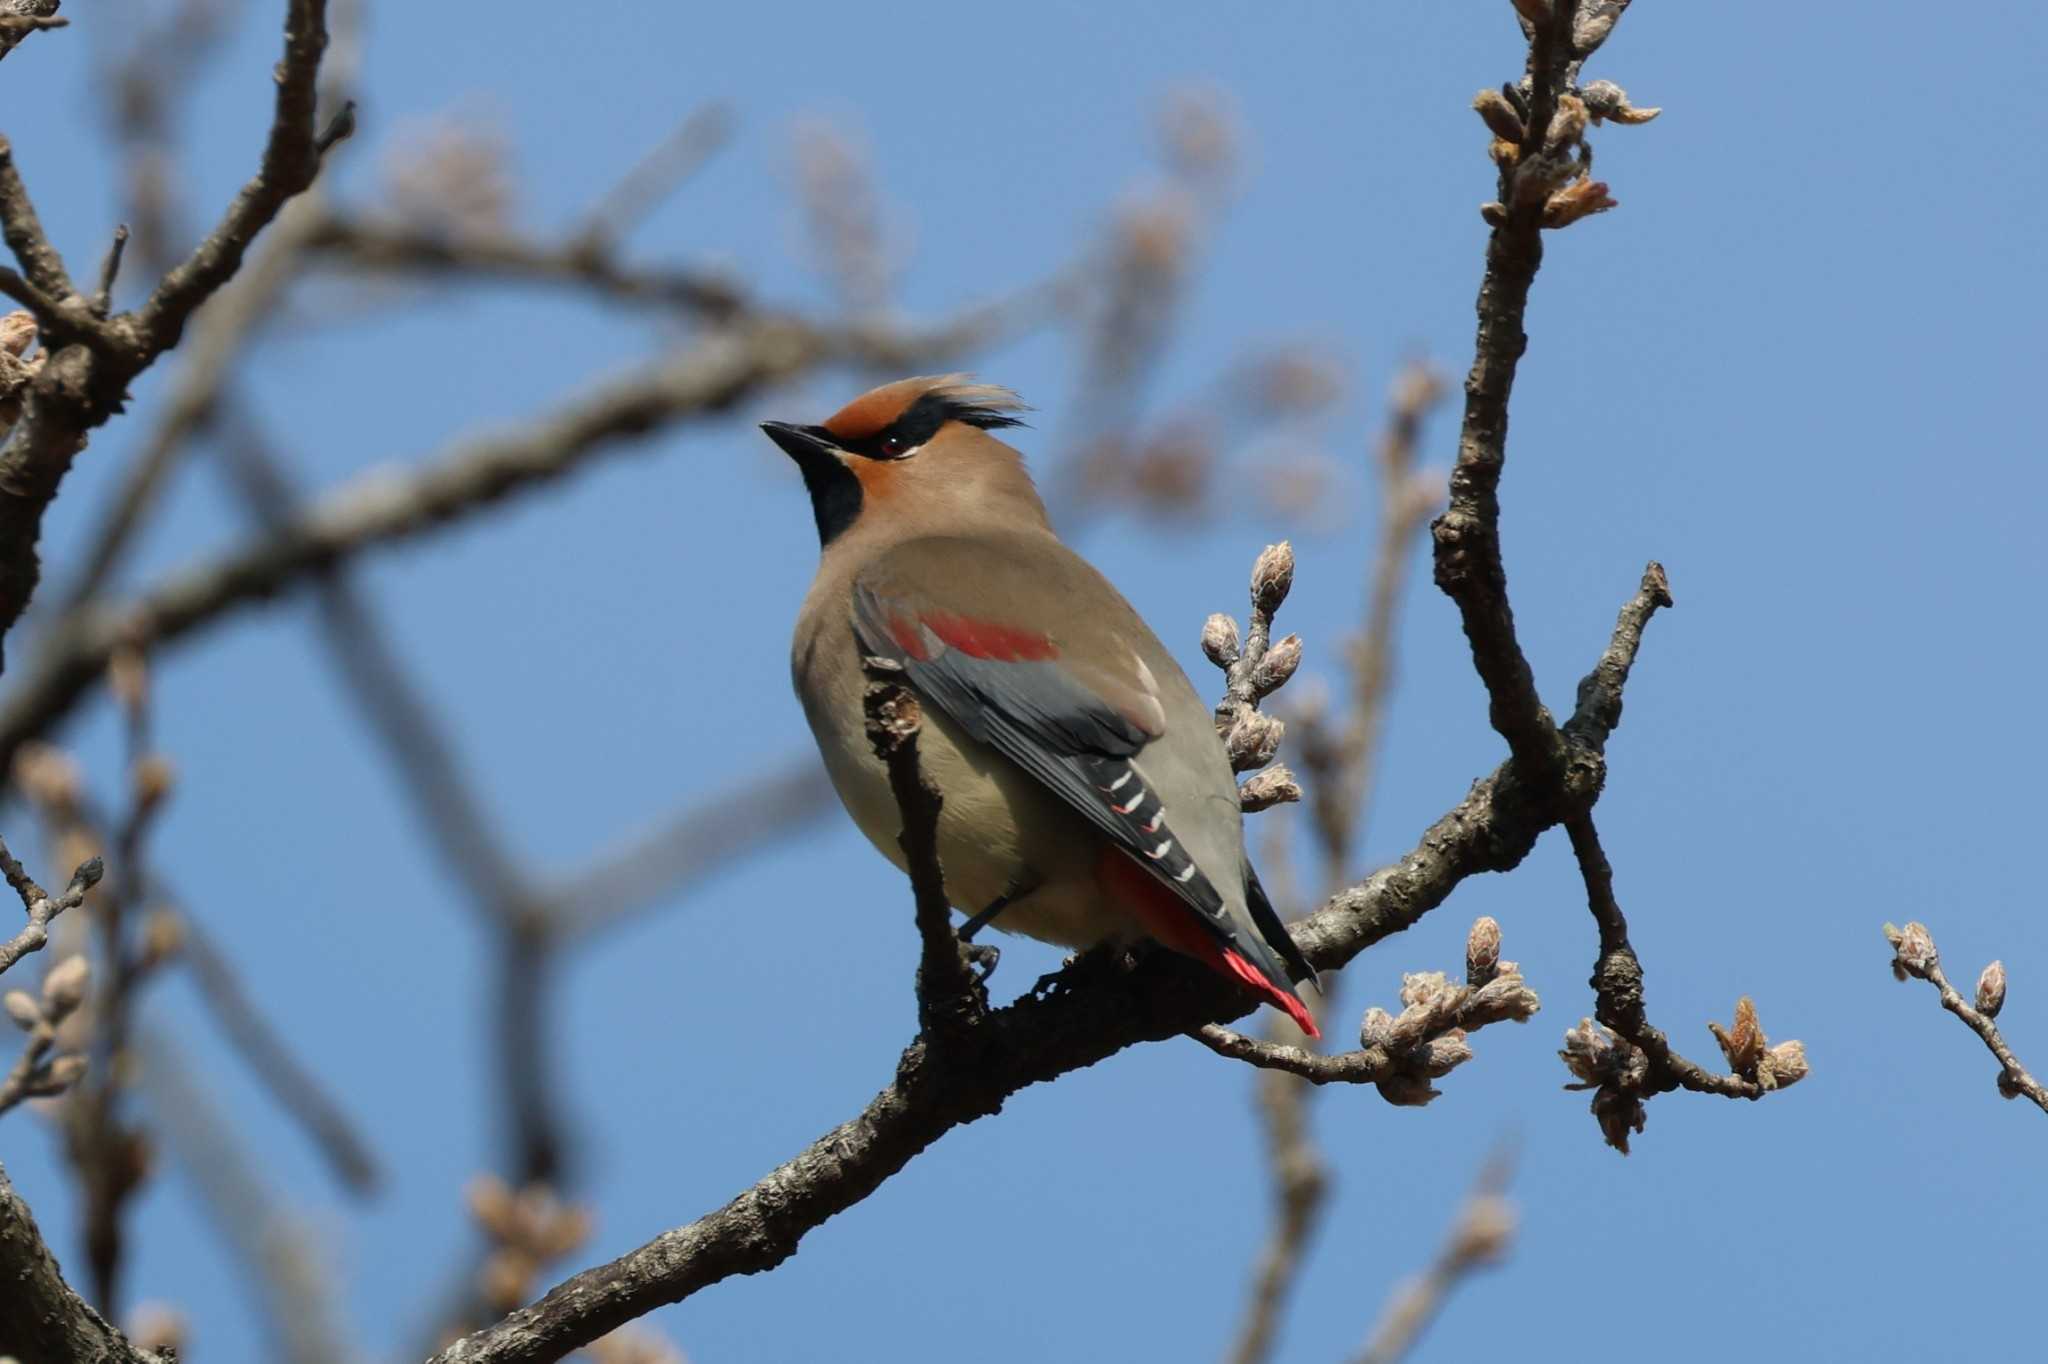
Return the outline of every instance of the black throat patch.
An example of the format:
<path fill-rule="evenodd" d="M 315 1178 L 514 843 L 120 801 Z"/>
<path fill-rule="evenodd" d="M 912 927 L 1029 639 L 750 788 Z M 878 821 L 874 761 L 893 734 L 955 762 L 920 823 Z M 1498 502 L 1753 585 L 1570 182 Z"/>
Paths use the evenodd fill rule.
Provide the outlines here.
<path fill-rule="evenodd" d="M 863 493 L 859 480 L 837 457 L 822 449 L 804 453 L 797 460 L 812 506 L 821 547 L 828 545 L 856 521 L 862 509 Z M 811 430 L 829 442 L 832 438 L 821 427 Z"/>

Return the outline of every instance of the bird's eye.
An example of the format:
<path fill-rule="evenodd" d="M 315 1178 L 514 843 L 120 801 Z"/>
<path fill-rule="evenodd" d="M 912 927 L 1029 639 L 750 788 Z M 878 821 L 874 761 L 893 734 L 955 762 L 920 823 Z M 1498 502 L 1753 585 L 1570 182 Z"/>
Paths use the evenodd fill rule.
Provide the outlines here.
<path fill-rule="evenodd" d="M 884 435 L 879 442 L 880 453 L 885 457 L 892 458 L 900 457 L 905 454 L 909 448 L 908 442 L 900 436 L 892 435 Z"/>

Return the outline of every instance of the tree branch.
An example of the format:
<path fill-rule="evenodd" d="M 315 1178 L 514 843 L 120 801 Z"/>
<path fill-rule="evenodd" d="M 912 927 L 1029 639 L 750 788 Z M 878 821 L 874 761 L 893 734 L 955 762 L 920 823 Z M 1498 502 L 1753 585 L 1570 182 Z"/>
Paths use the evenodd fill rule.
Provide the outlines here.
<path fill-rule="evenodd" d="M 1130 972 L 1111 981 L 1068 970 L 1052 990 L 991 1011 L 960 1045 L 936 1050 L 925 1036 L 915 1039 L 899 1060 L 896 1077 L 857 1117 L 826 1134 L 723 1208 L 559 1285 L 540 1300 L 436 1355 L 437 1364 L 533 1364 L 558 1358 L 632 1318 L 734 1275 L 765 1272 L 788 1258 L 808 1231 L 858 1203 L 949 1130 L 993 1114 L 1018 1090 L 1094 1064 L 1137 1043 L 1159 1040 L 1239 1017 L 1255 1006 L 1234 985 L 1167 951 L 1142 952 Z M 1512 869 L 1556 816 L 1505 768 L 1477 782 L 1464 801 L 1433 824 L 1403 859 L 1333 897 L 1319 912 L 1293 926 L 1295 938 L 1315 966 L 1334 971 L 1376 942 L 1406 929 L 1438 905 L 1470 874 Z"/>
<path fill-rule="evenodd" d="M 135 315 L 136 324 L 157 352 L 175 346 L 190 315 L 236 273 L 249 246 L 291 198 L 311 186 L 322 160 L 321 135 L 315 124 L 320 59 L 327 45 L 326 0 L 287 0 L 283 56 L 276 69 L 277 92 L 272 121 L 257 173 L 242 187 L 221 220 L 185 261 L 168 272 Z"/>
<path fill-rule="evenodd" d="M 1993 961 L 1979 977 L 1974 1007 L 1955 990 L 1942 971 L 1938 951 L 1925 924 L 1910 921 L 1902 931 L 1888 922 L 1883 929 L 1894 950 L 1893 970 L 1897 979 L 1918 978 L 1936 987 L 1943 1006 L 1977 1034 L 2001 1065 L 1997 1089 L 2007 1100 L 2023 1096 L 2048 1112 L 2048 1089 L 2026 1069 L 2003 1037 L 1994 1020 L 2003 1007 L 2007 982 L 2002 962 Z"/>
<path fill-rule="evenodd" d="M 359 1195 L 373 1191 L 381 1180 L 375 1156 L 339 1103 L 328 1093 L 318 1080 L 286 1047 L 273 1026 L 260 1014 L 226 956 L 212 943 L 210 933 L 190 913 L 182 915 L 181 957 L 191 969 L 203 1001 L 231 1045 L 276 1103 L 299 1124 L 344 1184 Z"/>
<path fill-rule="evenodd" d="M 129 384 L 177 341 L 190 315 L 234 274 L 248 245 L 288 200 L 311 184 L 320 164 L 320 142 L 313 127 L 316 82 L 326 38 L 324 0 L 288 0 L 283 59 L 276 70 L 278 92 L 266 147 L 256 176 L 244 186 L 220 225 L 187 260 L 167 273 L 142 309 L 110 319 L 100 317 L 98 301 L 80 296 L 42 228 L 4 138 L 0 138 L 0 227 L 41 302 L 36 306 L 48 354 L 31 385 L 13 433 L 0 453 L 0 638 L 21 616 L 40 579 L 38 548 L 42 517 L 90 432 L 124 407 Z"/>
<path fill-rule="evenodd" d="M 98 680 L 114 650 L 139 637 L 159 646 L 195 632 L 234 608 L 275 595 L 331 564 L 368 548 L 416 536 L 568 473 L 593 456 L 678 421 L 719 416 L 755 392 L 829 362 L 886 368 L 943 361 L 1037 320 L 1058 297 L 1055 284 L 973 311 L 935 329 L 912 331 L 870 327 L 820 328 L 792 319 L 763 317 L 711 334 L 644 375 L 603 387 L 557 413 L 522 424 L 517 434 L 469 441 L 408 474 L 372 476 L 326 496 L 286 528 L 222 559 L 175 574 L 129 606 L 85 609 L 63 622 L 0 711 L 0 771 L 7 770 L 22 743 L 45 732 L 74 707 Z"/>
<path fill-rule="evenodd" d="M 1490 940 L 1490 959 L 1467 970 L 1467 983 L 1454 983 L 1441 973 L 1414 973 L 1403 978 L 1403 1012 L 1395 1017 L 1377 1008 L 1367 1010 L 1360 1032 L 1361 1050 L 1328 1056 L 1305 1047 L 1252 1038 L 1211 1023 L 1190 1034 L 1220 1055 L 1321 1085 L 1331 1083 L 1374 1084 L 1390 1104 L 1421 1107 L 1439 1095 L 1430 1082 L 1443 1077 L 1474 1054 L 1465 1040 L 1470 1033 L 1502 1021 L 1525 1022 L 1538 1011 L 1539 1001 L 1512 963 L 1499 962 L 1499 927 L 1491 918 L 1476 921 L 1470 941 Z"/>
<path fill-rule="evenodd" d="M 1399 1289 L 1390 1300 L 1377 1328 L 1353 1364 L 1393 1364 L 1407 1355 L 1440 1312 L 1451 1293 L 1475 1271 L 1497 1265 L 1508 1253 L 1515 1231 L 1515 1212 L 1503 1196 L 1512 1166 L 1504 1156 L 1497 1156 L 1485 1164 L 1442 1250 L 1425 1273 Z"/>
<path fill-rule="evenodd" d="M 137 1349 L 68 1286 L 28 1207 L 0 1167 L 0 1281 L 7 1283 L 7 1291 L 0 1294 L 0 1356 L 29 1361 L 89 1360 L 97 1364 L 173 1364 L 170 1360 Z"/>
<path fill-rule="evenodd" d="M 31 33 L 66 27 L 70 21 L 54 13 L 60 0 L 8 0 L 11 12 L 0 14 L 0 58 L 4 58 Z"/>
<path fill-rule="evenodd" d="M 864 697 L 867 735 L 876 755 L 887 767 L 890 785 L 903 822 L 899 840 L 912 883 L 922 953 L 916 980 L 919 1028 L 922 1035 L 944 1042 L 985 1015 L 988 1002 L 955 934 L 937 848 L 937 829 L 943 797 L 919 770 L 918 741 L 922 725 L 922 707 L 910 690 L 872 660 L 868 666 L 871 680 Z"/>
<path fill-rule="evenodd" d="M 42 949 L 48 942 L 48 926 L 60 913 L 80 906 L 89 892 L 102 878 L 105 866 L 100 858 L 94 857 L 81 864 L 75 871 L 65 891 L 53 899 L 27 873 L 0 839 L 0 872 L 21 899 L 29 918 L 28 923 L 10 939 L 0 943 L 0 973 L 4 973 L 25 955 Z"/>
<path fill-rule="evenodd" d="M 1348 878 L 1353 845 L 1365 820 L 1391 683 L 1398 612 L 1405 593 L 1414 540 L 1441 494 L 1416 468 L 1424 420 L 1442 396 L 1442 384 L 1429 368 L 1416 364 L 1402 373 L 1391 388 L 1387 425 L 1380 439 L 1380 510 L 1377 542 L 1368 574 L 1362 633 L 1348 645 L 1350 706 L 1335 734 L 1314 707 L 1297 713 L 1295 750 L 1309 778 L 1309 815 L 1319 845 L 1322 885 L 1335 890 Z M 1329 1188 L 1310 1130 L 1309 1109 L 1314 1089 L 1283 1071 L 1259 1076 L 1257 1107 L 1274 1183 L 1274 1225 L 1255 1262 L 1246 1313 L 1227 1357 L 1231 1364 L 1262 1364 L 1275 1350 L 1284 1312 Z M 1269 1012 L 1265 1024 L 1268 1040 L 1312 1054 L 1316 1045 L 1288 1018 Z M 1321 1008 L 1327 1015 L 1342 980 L 1329 978 Z"/>
<path fill-rule="evenodd" d="M 470 231 L 454 236 L 396 223 L 330 215 L 313 227 L 308 247 L 333 260 L 364 271 L 405 271 L 568 286 L 595 291 L 621 302 L 679 308 L 713 321 L 731 321 L 747 311 L 749 298 L 737 284 L 714 273 L 678 267 L 629 268 L 581 238 L 554 245 L 499 231 Z"/>

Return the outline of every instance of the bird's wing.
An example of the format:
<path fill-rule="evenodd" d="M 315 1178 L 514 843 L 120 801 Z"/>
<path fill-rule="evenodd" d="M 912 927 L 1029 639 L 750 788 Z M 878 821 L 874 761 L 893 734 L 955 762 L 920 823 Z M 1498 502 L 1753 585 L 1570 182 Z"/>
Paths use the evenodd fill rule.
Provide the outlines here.
<path fill-rule="evenodd" d="M 852 605 L 856 633 L 865 652 L 900 666 L 912 688 L 962 728 L 1015 763 L 1089 821 L 1189 909 L 1217 941 L 1246 953 L 1284 986 L 1286 976 L 1266 945 L 1238 932 L 1216 886 L 1174 835 L 1159 793 L 1150 789 L 1130 760 L 1167 731 L 1155 681 L 1134 650 L 1099 619 L 1057 629 L 1049 617 L 1086 614 L 1086 604 L 1073 601 L 1029 565 L 1003 555 L 982 553 L 960 541 L 918 541 L 883 555 L 855 580 Z M 969 607 L 958 580 L 962 569 L 974 573 L 976 606 Z M 1091 647 L 1086 662 L 1069 657 L 1066 648 L 1079 634 Z M 1214 868 L 1218 874 L 1242 875 L 1239 868 Z"/>

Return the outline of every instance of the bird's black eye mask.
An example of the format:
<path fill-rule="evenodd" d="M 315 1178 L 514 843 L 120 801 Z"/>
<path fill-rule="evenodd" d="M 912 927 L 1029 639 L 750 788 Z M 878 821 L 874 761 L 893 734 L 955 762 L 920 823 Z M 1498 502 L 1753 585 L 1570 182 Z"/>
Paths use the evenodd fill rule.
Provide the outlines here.
<path fill-rule="evenodd" d="M 904 458 L 928 442 L 947 421 L 958 421 L 984 430 L 1024 425 L 1021 419 L 991 407 L 979 405 L 952 395 L 943 388 L 922 394 L 892 425 L 872 435 L 855 440 L 834 440 L 841 450 L 870 459 L 889 460 Z"/>

